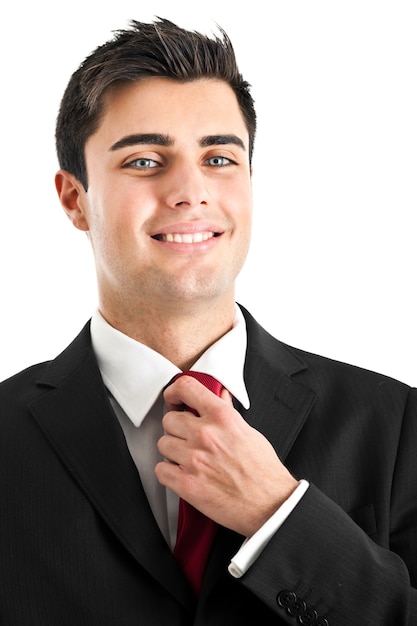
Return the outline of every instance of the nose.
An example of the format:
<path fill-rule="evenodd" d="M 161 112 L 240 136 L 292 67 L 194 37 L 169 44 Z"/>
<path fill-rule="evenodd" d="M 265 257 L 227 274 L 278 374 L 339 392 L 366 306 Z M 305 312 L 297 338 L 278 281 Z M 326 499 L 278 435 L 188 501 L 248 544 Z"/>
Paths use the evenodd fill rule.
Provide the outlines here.
<path fill-rule="evenodd" d="M 201 205 L 207 205 L 209 196 L 206 184 L 206 178 L 198 165 L 187 162 L 172 169 L 167 184 L 166 202 L 169 207 L 173 209 L 184 207 L 188 207 L 192 208 Z"/>

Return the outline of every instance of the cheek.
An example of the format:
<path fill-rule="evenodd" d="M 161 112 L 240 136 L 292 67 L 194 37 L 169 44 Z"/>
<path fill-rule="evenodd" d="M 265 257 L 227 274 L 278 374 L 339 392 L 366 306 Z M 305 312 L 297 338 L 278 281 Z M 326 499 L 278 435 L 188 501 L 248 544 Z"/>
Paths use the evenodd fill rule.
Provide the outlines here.
<path fill-rule="evenodd" d="M 117 208 L 112 201 L 111 194 L 105 200 L 96 198 L 90 204 L 90 229 L 89 236 L 96 260 L 101 259 L 103 263 L 106 257 L 114 255 L 116 261 L 116 254 L 118 257 L 123 246 L 123 240 L 126 229 L 123 224 L 124 216 Z"/>
<path fill-rule="evenodd" d="M 252 194 L 248 193 L 243 196 L 235 214 L 236 224 L 238 229 L 242 255 L 246 257 L 249 247 L 251 238 L 252 226 Z"/>
<path fill-rule="evenodd" d="M 135 220 L 137 213 L 135 210 L 135 199 L 133 194 L 130 196 L 116 187 L 104 188 L 99 197 L 93 199 L 90 204 L 91 220 L 91 230 L 96 232 L 96 234 L 107 239 L 113 238 L 117 239 L 128 233 Z"/>
<path fill-rule="evenodd" d="M 252 206 L 253 202 L 251 190 L 246 188 L 246 186 L 237 186 L 235 189 L 231 190 L 229 197 L 234 199 L 232 211 L 233 215 L 233 219 L 238 229 L 243 232 L 250 231 L 252 223 Z"/>
<path fill-rule="evenodd" d="M 242 264 L 247 255 L 250 245 L 252 226 L 252 200 L 250 195 L 240 193 L 240 195 L 236 195 L 236 201 L 233 206 L 230 216 L 233 224 L 233 232 L 232 237 L 235 243 L 233 247 L 236 258 L 236 262 Z"/>

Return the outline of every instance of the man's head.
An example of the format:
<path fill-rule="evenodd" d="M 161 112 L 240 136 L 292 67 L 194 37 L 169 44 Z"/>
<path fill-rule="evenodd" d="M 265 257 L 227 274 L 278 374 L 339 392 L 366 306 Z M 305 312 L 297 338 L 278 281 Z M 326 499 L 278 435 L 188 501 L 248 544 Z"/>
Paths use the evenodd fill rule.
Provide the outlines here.
<path fill-rule="evenodd" d="M 183 83 L 204 79 L 220 80 L 229 84 L 235 94 L 249 134 L 249 156 L 251 160 L 256 127 L 256 115 L 248 84 L 239 72 L 231 42 L 223 30 L 220 37 L 209 37 L 199 33 L 183 29 L 165 19 L 158 19 L 153 24 L 132 21 L 130 29 L 117 31 L 114 38 L 92 52 L 73 75 L 70 80 L 62 100 L 56 128 L 56 145 L 60 167 L 76 176 L 87 190 L 88 178 L 85 157 L 85 142 L 98 129 L 104 109 L 104 97 L 112 88 L 123 83 L 153 77 L 164 77 Z"/>
<path fill-rule="evenodd" d="M 248 87 L 239 74 L 230 42 L 224 34 L 222 40 L 184 31 L 169 22 L 160 20 L 153 25 L 134 23 L 131 30 L 119 32 L 114 40 L 97 49 L 73 76 L 64 96 L 57 127 L 57 141 L 61 168 L 54 179 L 62 206 L 74 226 L 88 233 L 95 259 L 101 312 L 118 328 L 131 324 L 140 311 L 142 324 L 146 311 L 153 322 L 157 311 L 160 315 L 181 316 L 215 309 L 220 317 L 229 319 L 234 310 L 234 283 L 246 257 L 250 239 L 252 207 L 251 152 L 255 127 L 255 115 Z"/>

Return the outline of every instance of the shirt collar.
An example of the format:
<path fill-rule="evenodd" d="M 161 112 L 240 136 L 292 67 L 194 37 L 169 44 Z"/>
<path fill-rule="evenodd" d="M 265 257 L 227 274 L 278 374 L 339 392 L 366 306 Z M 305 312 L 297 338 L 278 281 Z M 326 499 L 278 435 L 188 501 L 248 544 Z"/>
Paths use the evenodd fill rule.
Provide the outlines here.
<path fill-rule="evenodd" d="M 97 309 L 91 320 L 91 331 L 92 343 L 104 384 L 128 416 L 135 426 L 139 426 L 159 396 L 162 390 L 176 374 L 182 371 L 160 354 L 122 333 L 107 323 Z M 234 323 L 232 329 L 209 348 L 190 369 L 210 374 L 218 379 L 245 408 L 249 408 L 249 401 L 243 375 L 247 341 L 245 320 L 240 309 L 236 305 Z"/>

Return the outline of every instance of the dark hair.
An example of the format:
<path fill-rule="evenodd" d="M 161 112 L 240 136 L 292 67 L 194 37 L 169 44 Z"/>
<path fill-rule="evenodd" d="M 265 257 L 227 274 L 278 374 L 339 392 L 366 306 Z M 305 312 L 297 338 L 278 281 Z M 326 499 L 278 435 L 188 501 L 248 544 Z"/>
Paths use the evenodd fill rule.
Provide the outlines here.
<path fill-rule="evenodd" d="M 62 99 L 56 125 L 56 147 L 60 167 L 75 175 L 87 190 L 88 185 L 84 151 L 86 141 L 98 128 L 103 110 L 103 96 L 109 87 L 121 82 L 134 81 L 153 76 L 165 77 L 181 82 L 188 82 L 200 79 L 216 79 L 226 81 L 235 93 L 249 133 L 249 157 L 251 161 L 256 127 L 256 115 L 249 85 L 243 78 L 238 69 L 232 44 L 226 33 L 219 28 L 220 36 L 209 37 L 198 32 L 186 30 L 165 19 L 157 18 L 153 23 L 142 23 L 135 20 L 130 21 L 130 29 L 116 31 L 113 38 L 93 51 L 84 61 L 71 77 Z"/>

